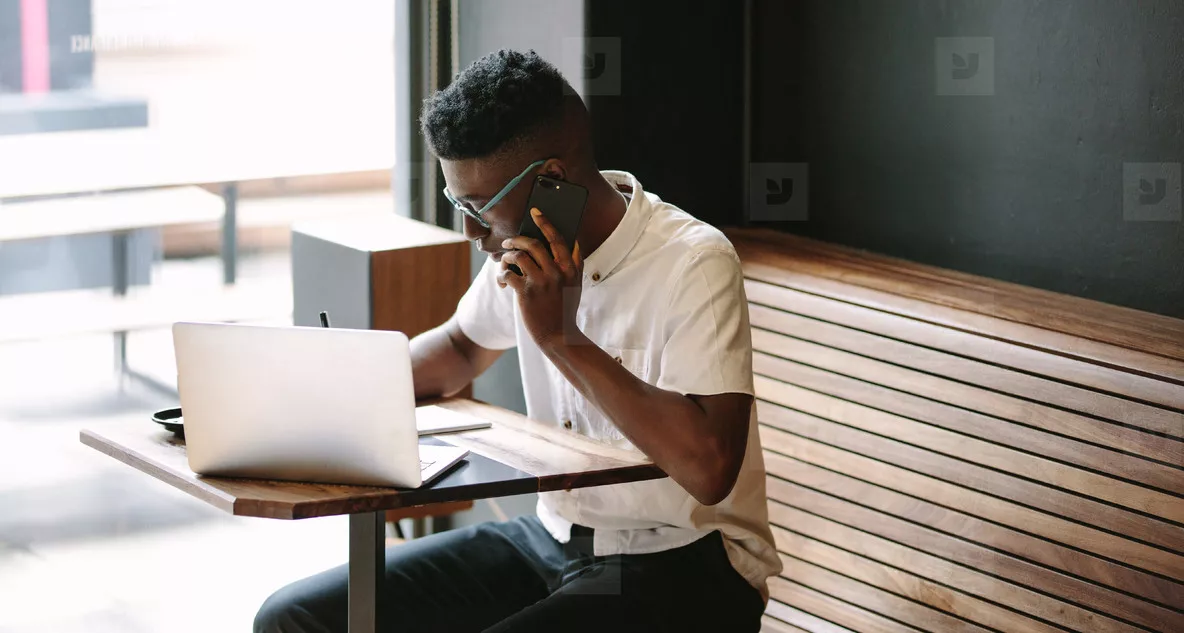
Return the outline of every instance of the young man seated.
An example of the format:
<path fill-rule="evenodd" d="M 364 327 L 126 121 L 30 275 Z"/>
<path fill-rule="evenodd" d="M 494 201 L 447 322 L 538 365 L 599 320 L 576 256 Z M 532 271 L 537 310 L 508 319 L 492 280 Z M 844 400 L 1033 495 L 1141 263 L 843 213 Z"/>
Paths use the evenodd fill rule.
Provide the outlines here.
<path fill-rule="evenodd" d="M 764 467 L 755 418 L 749 320 L 739 259 L 722 233 L 651 193 L 629 172 L 597 170 L 586 107 L 555 68 L 532 52 L 499 51 L 477 61 L 424 103 L 422 132 L 441 162 L 450 199 L 464 214 L 464 234 L 489 257 L 449 321 L 411 341 L 416 397 L 454 394 L 487 369 L 506 349 L 517 347 L 529 417 L 615 446 L 644 453 L 670 476 L 659 480 L 539 494 L 537 515 L 434 534 L 388 549 L 381 605 L 391 631 L 685 632 L 689 631 L 756 632 L 767 600 L 766 579 L 781 570 L 767 519 Z M 344 565 L 285 587 L 268 599 L 256 617 L 255 632 L 266 633 L 346 631 L 347 573 Z M 531 214 L 553 248 L 519 234 L 534 177 L 542 174 L 588 188 L 587 206 L 574 244 L 566 244 L 543 215 Z"/>

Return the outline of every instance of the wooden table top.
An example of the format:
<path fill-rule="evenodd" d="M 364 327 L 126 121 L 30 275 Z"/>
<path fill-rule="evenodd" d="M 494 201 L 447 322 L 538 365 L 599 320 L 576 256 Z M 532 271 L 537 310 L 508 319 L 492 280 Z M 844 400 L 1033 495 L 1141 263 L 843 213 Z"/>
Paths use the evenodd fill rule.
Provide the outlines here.
<path fill-rule="evenodd" d="M 445 442 L 471 450 L 465 462 L 428 486 L 412 490 L 403 489 L 198 476 L 189 469 L 183 440 L 156 426 L 145 416 L 144 422 L 128 422 L 96 430 L 84 429 L 80 435 L 81 442 L 233 515 L 286 519 L 297 519 L 375 511 L 429 504 L 647 480 L 666 476 L 643 455 L 614 447 L 531 420 L 517 413 L 474 400 L 454 398 L 424 402 L 491 420 L 492 428 L 440 435 Z"/>

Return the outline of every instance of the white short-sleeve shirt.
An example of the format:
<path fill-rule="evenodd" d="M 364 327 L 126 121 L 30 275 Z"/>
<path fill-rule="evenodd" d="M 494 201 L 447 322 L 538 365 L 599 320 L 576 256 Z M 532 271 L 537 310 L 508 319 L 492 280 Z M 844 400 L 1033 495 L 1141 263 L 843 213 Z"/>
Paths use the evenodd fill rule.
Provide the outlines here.
<path fill-rule="evenodd" d="M 729 240 L 718 230 L 644 190 L 630 173 L 604 170 L 603 176 L 631 198 L 624 217 L 605 242 L 585 259 L 582 294 L 576 319 L 579 330 L 637 377 L 660 388 L 684 394 L 754 393 L 749 315 L 739 260 Z M 537 510 L 541 522 L 559 542 L 568 542 L 572 523 L 593 528 L 595 555 L 652 553 L 686 545 L 717 529 L 721 531 L 732 566 L 768 599 L 766 579 L 782 570 L 767 519 L 765 471 L 753 406 L 745 458 L 735 488 L 719 505 L 703 506 L 671 478 L 540 494 Z M 517 346 L 528 416 L 625 449 L 636 450 L 611 421 L 577 391 L 538 348 L 519 317 L 513 289 L 497 287 L 498 263 L 488 259 L 457 307 L 459 328 L 475 343 L 491 350 Z"/>

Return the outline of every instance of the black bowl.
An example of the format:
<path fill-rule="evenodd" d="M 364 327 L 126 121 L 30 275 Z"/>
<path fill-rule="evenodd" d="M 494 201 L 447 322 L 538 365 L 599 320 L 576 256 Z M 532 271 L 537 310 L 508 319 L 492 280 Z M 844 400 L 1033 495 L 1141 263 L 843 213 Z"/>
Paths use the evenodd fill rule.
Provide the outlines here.
<path fill-rule="evenodd" d="M 153 414 L 152 419 L 156 423 L 160 424 L 179 437 L 184 437 L 184 430 L 182 412 L 180 407 L 161 410 Z"/>

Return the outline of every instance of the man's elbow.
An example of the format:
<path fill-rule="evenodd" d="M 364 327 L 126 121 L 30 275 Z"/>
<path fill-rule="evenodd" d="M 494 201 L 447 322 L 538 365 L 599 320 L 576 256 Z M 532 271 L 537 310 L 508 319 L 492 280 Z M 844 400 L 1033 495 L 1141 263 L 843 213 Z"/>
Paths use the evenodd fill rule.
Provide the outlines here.
<path fill-rule="evenodd" d="M 742 454 L 738 456 L 721 453 L 706 461 L 711 465 L 703 470 L 704 476 L 695 491 L 689 491 L 698 502 L 705 506 L 713 506 L 719 504 L 729 496 L 734 488 L 738 478 L 743 458 Z"/>

